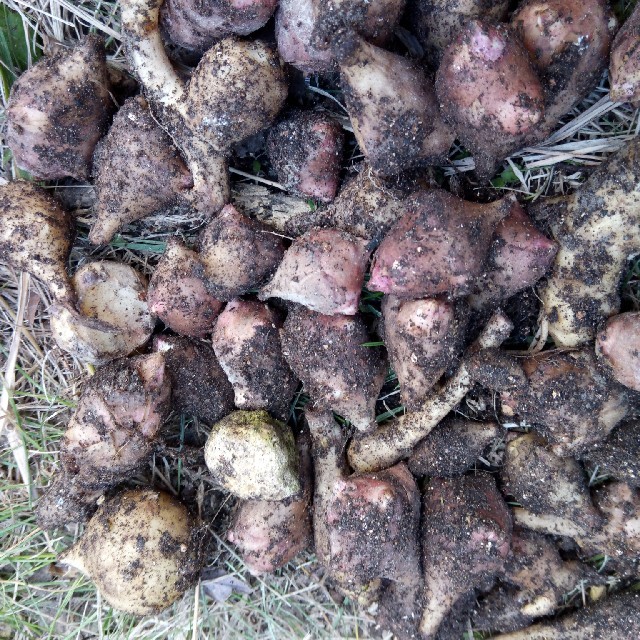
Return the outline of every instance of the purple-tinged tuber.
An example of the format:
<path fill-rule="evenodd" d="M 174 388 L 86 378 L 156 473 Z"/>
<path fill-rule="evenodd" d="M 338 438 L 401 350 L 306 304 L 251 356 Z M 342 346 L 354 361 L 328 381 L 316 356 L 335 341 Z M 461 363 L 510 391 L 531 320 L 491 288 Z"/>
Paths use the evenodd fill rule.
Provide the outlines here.
<path fill-rule="evenodd" d="M 609 318 L 603 327 L 599 329 L 596 338 L 596 353 L 600 361 L 604 363 L 617 381 L 636 391 L 640 391 L 640 312 L 628 312 Z"/>
<path fill-rule="evenodd" d="M 611 48 L 609 71 L 610 85 L 610 99 L 616 101 L 622 101 L 637 102 L 640 98 L 640 5 L 636 5 L 633 12 L 616 35 Z"/>
<path fill-rule="evenodd" d="M 99 139 L 106 133 L 115 104 L 110 96 L 103 39 L 91 34 L 69 51 L 61 51 L 43 59 L 20 76 L 13 86 L 6 114 L 7 123 L 6 144 L 12 151 L 18 166 L 38 179 L 53 180 L 70 176 L 79 180 L 86 180 L 90 177 L 94 149 Z"/>

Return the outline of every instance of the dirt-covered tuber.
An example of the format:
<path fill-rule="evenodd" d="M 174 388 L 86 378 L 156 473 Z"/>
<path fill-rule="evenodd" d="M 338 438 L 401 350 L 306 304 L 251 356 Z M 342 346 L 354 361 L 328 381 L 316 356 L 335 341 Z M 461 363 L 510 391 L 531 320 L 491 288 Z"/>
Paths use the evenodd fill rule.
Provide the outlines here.
<path fill-rule="evenodd" d="M 622 384 L 636 391 L 640 391 L 640 312 L 629 312 L 610 317 L 598 331 L 596 338 L 596 353 L 599 357 L 600 361 L 604 362 L 615 379 Z"/>
<path fill-rule="evenodd" d="M 609 71 L 610 83 L 610 99 L 617 101 L 624 101 L 637 102 L 640 98 L 640 5 L 636 5 L 633 12 L 616 35 L 611 48 Z"/>

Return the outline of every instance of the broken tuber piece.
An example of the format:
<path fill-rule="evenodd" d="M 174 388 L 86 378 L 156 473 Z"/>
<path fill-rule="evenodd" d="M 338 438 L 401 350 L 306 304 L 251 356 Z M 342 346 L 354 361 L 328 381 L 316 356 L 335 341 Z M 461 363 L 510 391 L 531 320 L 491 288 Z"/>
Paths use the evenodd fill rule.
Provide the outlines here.
<path fill-rule="evenodd" d="M 469 297 L 469 304 L 477 309 L 489 304 L 505 300 L 519 291 L 534 285 L 549 269 L 557 251 L 556 243 L 537 230 L 518 202 L 513 197 L 510 213 L 497 224 L 483 272 L 476 286 L 476 292 Z"/>
<path fill-rule="evenodd" d="M 268 138 L 267 147 L 269 158 L 281 184 L 289 191 L 302 197 L 310 197 L 327 203 L 333 200 L 338 190 L 343 151 L 344 137 L 341 126 L 327 114 L 302 111 L 294 114 L 271 128 Z"/>
<path fill-rule="evenodd" d="M 235 409 L 233 389 L 218 361 L 213 350 L 207 343 L 177 336 L 159 335 L 153 339 L 154 350 L 162 354 L 165 360 L 168 374 L 171 381 L 172 399 L 175 409 L 190 415 L 196 416 L 210 424 L 218 421 Z"/>
<path fill-rule="evenodd" d="M 98 487 L 106 485 L 114 485 L 132 475 L 150 455 L 159 429 L 169 412 L 171 387 L 166 374 L 164 358 L 160 353 L 121 359 L 104 365 L 89 379 L 63 437 L 61 448 L 61 459 L 64 471 L 79 477 L 86 487 Z"/>
<path fill-rule="evenodd" d="M 462 401 L 472 384 L 472 380 L 464 359 L 456 372 L 441 389 L 425 400 L 420 410 L 403 416 L 381 426 L 372 434 L 362 436 L 352 441 L 348 450 L 349 463 L 353 469 L 359 472 L 375 471 L 386 468 L 398 461 L 409 456 L 417 443 L 428 435 L 435 426 Z M 499 346 L 508 336 L 513 328 L 511 322 L 500 312 L 496 312 L 489 320 L 483 331 L 470 350 L 472 352 Z"/>
<path fill-rule="evenodd" d="M 610 82 L 610 100 L 636 102 L 640 99 L 640 43 L 639 39 L 640 27 L 640 5 L 636 5 L 634 10 L 630 17 L 626 20 L 614 39 L 611 49 L 609 72 Z"/>
<path fill-rule="evenodd" d="M 416 193 L 405 202 L 407 212 L 391 229 L 379 246 L 374 256 L 368 288 L 404 298 L 424 298 L 447 292 L 457 296 L 466 293 L 481 273 L 491 242 L 492 235 L 498 222 L 508 214 L 511 207 L 511 200 L 506 198 L 493 203 L 482 204 L 465 201 L 443 190 L 435 189 Z"/>
<path fill-rule="evenodd" d="M 127 224 L 177 204 L 187 204 L 184 196 L 193 186 L 191 175 L 171 139 L 160 127 L 149 111 L 148 105 L 142 97 L 128 99 L 118 112 L 108 133 L 98 145 L 94 155 L 94 166 L 95 186 L 97 195 L 96 218 L 88 236 L 92 243 L 98 245 L 107 244 L 118 230 Z"/>
<path fill-rule="evenodd" d="M 640 391 L 640 312 L 628 312 L 609 318 L 602 328 L 597 331 L 595 348 L 601 362 L 604 362 L 615 379 L 622 384 L 636 391 Z"/>
<path fill-rule="evenodd" d="M 243 560 L 253 575 L 272 572 L 283 566 L 299 553 L 309 546 L 312 539 L 311 504 L 312 500 L 313 474 L 309 437 L 308 433 L 302 433 L 296 442 L 298 453 L 302 487 L 301 494 L 279 501 L 250 500 L 241 502 L 235 512 L 231 526 L 227 533 L 227 539 L 237 547 Z"/>
<path fill-rule="evenodd" d="M 146 300 L 147 279 L 130 266 L 112 261 L 97 261 L 83 265 L 74 275 L 72 282 L 77 298 L 77 309 L 70 305 L 56 304 L 51 306 L 51 329 L 57 345 L 86 363 L 101 364 L 113 359 L 127 355 L 148 341 L 154 328 L 156 318 L 150 313 Z"/>
<path fill-rule="evenodd" d="M 640 595 L 635 591 L 611 596 L 594 605 L 583 608 L 574 613 L 561 617 L 549 622 L 535 624 L 521 631 L 494 636 L 494 640 L 585 640 L 589 638 L 607 638 L 611 640 L 626 640 L 640 634 Z"/>
<path fill-rule="evenodd" d="M 379 48 L 359 38 L 349 38 L 339 46 L 341 82 L 347 108 L 357 142 L 368 163 L 375 173 L 384 176 L 392 176 L 410 168 L 434 164 L 444 159 L 455 138 L 455 134 L 444 122 L 441 117 L 433 85 L 421 69 L 403 57 Z"/>
<path fill-rule="evenodd" d="M 490 587 L 497 574 L 503 571 L 505 562 L 510 553 L 512 523 L 508 508 L 498 490 L 492 477 L 486 473 L 449 479 L 431 479 L 424 495 L 424 514 L 422 534 L 423 562 L 425 577 L 425 606 L 419 628 L 421 637 L 425 639 L 435 638 L 440 625 L 459 599 L 475 589 Z"/>
<path fill-rule="evenodd" d="M 460 30 L 467 20 L 477 18 L 484 18 L 490 21 L 501 22 L 506 15 L 509 7 L 509 0 L 409 0 L 409 7 L 408 12 L 413 31 L 416 35 L 420 43 L 424 47 L 427 61 L 435 68 L 440 62 L 444 50 L 455 38 Z"/>
<path fill-rule="evenodd" d="M 213 477 L 223 488 L 241 499 L 276 500 L 283 500 L 299 493 L 301 487 L 298 475 L 297 457 L 293 435 L 288 426 L 275 420 L 264 410 L 258 411 L 234 411 L 213 426 L 205 446 L 205 461 Z"/>
<path fill-rule="evenodd" d="M 156 268 L 149 283 L 148 294 L 149 310 L 167 326 L 183 336 L 203 337 L 212 331 L 216 318 L 225 304 L 207 292 L 204 266 L 197 253 L 185 247 L 182 241 L 174 237 L 168 240 L 165 251 Z"/>
<path fill-rule="evenodd" d="M 484 423 L 452 418 L 445 420 L 434 429 L 417 445 L 408 461 L 409 468 L 414 475 L 418 476 L 441 477 L 451 477 L 464 474 L 478 459 L 486 448 L 499 437 L 499 426 L 495 423 Z"/>
<path fill-rule="evenodd" d="M 341 315 L 329 316 L 319 314 L 302 307 L 295 307 L 290 311 L 281 331 L 281 338 L 284 357 L 297 377 L 302 381 L 314 407 L 322 411 L 332 410 L 350 421 L 359 432 L 368 432 L 375 428 L 375 404 L 385 378 L 387 368 L 383 352 L 379 347 L 362 346 L 370 340 L 363 319 L 359 316 L 350 317 Z"/>
<path fill-rule="evenodd" d="M 62 50 L 41 60 L 19 77 L 13 86 L 6 114 L 7 123 L 6 144 L 11 150 L 18 166 L 38 179 L 54 180 L 70 176 L 79 180 L 87 180 L 90 175 L 94 149 L 99 139 L 106 133 L 115 105 L 110 95 L 103 38 L 90 34 L 70 51 Z"/>
<path fill-rule="evenodd" d="M 606 0 L 590 0 L 587 4 L 580 0 L 527 0 L 518 7 L 511 20 L 511 24 L 523 44 L 528 51 L 541 79 L 545 92 L 545 115 L 529 139 L 530 143 L 546 138 L 564 115 L 589 94 L 597 85 L 608 62 L 610 45 L 617 23 Z"/>
<path fill-rule="evenodd" d="M 217 217 L 213 219 L 201 233 L 199 240 L 199 250 L 200 260 L 204 268 L 204 274 L 207 290 L 221 300 L 230 300 L 262 285 L 276 270 L 285 252 L 283 240 L 266 226 L 243 215 L 232 205 L 226 205 Z"/>
<path fill-rule="evenodd" d="M 289 406 L 299 382 L 292 372 L 283 356 L 279 332 L 282 322 L 271 308 L 259 302 L 236 299 L 228 303 L 225 309 L 216 322 L 212 337 L 213 348 L 220 364 L 233 387 L 236 407 L 240 409 L 265 409 L 280 419 L 287 420 L 289 416 Z"/>
<path fill-rule="evenodd" d="M 634 419 L 624 423 L 614 429 L 605 440 L 596 443 L 581 456 L 593 464 L 598 465 L 600 475 L 609 475 L 630 485 L 640 489 L 640 421 Z"/>
<path fill-rule="evenodd" d="M 263 287 L 259 294 L 261 300 L 276 297 L 301 304 L 316 312 L 327 315 L 343 314 L 352 316 L 358 312 L 359 301 L 369 254 L 362 239 L 352 236 L 346 232 L 335 229 L 312 229 L 295 240 L 284 256 L 275 274 L 269 283 Z"/>
<path fill-rule="evenodd" d="M 584 350 L 561 353 L 546 352 L 521 360 L 520 364 L 526 375 L 528 383 L 524 391 L 502 392 L 503 403 L 512 405 L 549 442 L 554 453 L 561 456 L 578 455 L 595 443 L 604 439 L 617 424 L 626 417 L 630 410 L 629 398 L 625 388 L 615 382 L 598 370 L 593 352 Z"/>
<path fill-rule="evenodd" d="M 32 183 L 21 181 L 14 181 L 0 187 L 0 258 L 14 268 L 25 271 L 42 280 L 56 303 L 63 304 L 74 304 L 75 296 L 67 271 L 67 262 L 74 236 L 71 218 L 46 191 Z"/>
<path fill-rule="evenodd" d="M 195 582 L 201 563 L 197 528 L 186 508 L 169 494 L 151 489 L 124 490 L 104 503 L 88 523 L 80 539 L 60 556 L 59 562 L 79 570 L 94 581 L 104 599 L 115 609 L 137 615 L 148 615 L 158 613 L 173 603 Z"/>
<path fill-rule="evenodd" d="M 551 217 L 553 235 L 560 245 L 550 276 L 539 292 L 549 333 L 558 347 L 575 347 L 595 339 L 597 325 L 618 312 L 620 304 L 618 288 L 628 257 L 640 248 L 640 187 L 637 177 L 637 167 L 640 160 L 640 139 L 629 142 L 595 170 L 576 192 L 562 199 L 553 199 L 550 203 L 540 202 L 538 215 Z"/>
<path fill-rule="evenodd" d="M 397 375 L 402 402 L 411 411 L 419 408 L 425 398 L 447 369 L 455 364 L 462 337 L 462 325 L 455 316 L 454 306 L 447 302 L 435 299 L 403 301 L 390 295 L 384 297 L 382 302 L 383 328 L 382 334 L 389 356 L 390 365 Z"/>
<path fill-rule="evenodd" d="M 415 481 L 403 463 L 378 473 L 359 476 L 347 476 L 344 461 L 344 434 L 329 412 L 308 411 L 306 414 L 311 434 L 315 469 L 314 525 L 315 546 L 319 560 L 343 593 L 357 599 L 366 600 L 378 589 L 380 578 L 413 585 L 420 565 L 418 546 L 418 531 L 420 511 L 419 493 Z"/>
<path fill-rule="evenodd" d="M 477 177 L 486 182 L 493 176 L 498 165 L 504 158 L 523 144 L 526 135 L 544 116 L 544 90 L 534 70 L 527 51 L 508 27 L 479 20 L 472 20 L 466 24 L 445 50 L 436 77 L 435 85 L 442 116 L 453 128 L 461 142 L 474 155 Z"/>
<path fill-rule="evenodd" d="M 514 497 L 521 506 L 513 511 L 516 522 L 531 529 L 577 538 L 582 537 L 601 525 L 601 517 L 593 506 L 583 471 L 579 464 L 572 457 L 560 458 L 547 448 L 544 442 L 532 433 L 515 437 L 507 443 L 503 473 L 506 491 Z M 542 524 L 546 521 L 554 523 L 551 529 L 535 525 L 538 518 Z"/>
<path fill-rule="evenodd" d="M 160 26 L 172 43 L 197 53 L 202 54 L 213 45 L 216 40 L 233 34 L 248 35 L 265 25 L 274 12 L 278 0 L 219 0 L 215 2 L 204 2 L 197 0 L 165 0 L 160 9 Z"/>

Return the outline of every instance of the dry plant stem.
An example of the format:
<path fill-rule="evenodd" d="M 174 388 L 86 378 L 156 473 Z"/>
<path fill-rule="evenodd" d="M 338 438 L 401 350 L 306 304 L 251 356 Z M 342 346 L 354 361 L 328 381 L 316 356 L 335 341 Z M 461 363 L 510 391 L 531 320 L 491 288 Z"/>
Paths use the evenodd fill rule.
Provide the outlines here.
<path fill-rule="evenodd" d="M 190 193 L 186 191 L 196 209 L 216 211 L 230 198 L 225 158 L 214 152 L 208 144 L 190 133 L 185 124 L 187 117 L 186 88 L 174 70 L 166 54 L 158 28 L 159 10 L 163 0 L 123 0 L 121 4 L 122 16 L 122 27 L 127 39 L 127 55 L 152 104 L 158 108 L 161 125 L 169 134 L 183 153 L 192 175 L 194 186 Z"/>
<path fill-rule="evenodd" d="M 28 295 L 30 280 L 30 274 L 22 272 L 19 280 L 18 305 L 10 349 L 5 369 L 2 393 L 0 397 L 0 435 L 5 434 L 10 444 L 19 472 L 31 495 L 32 491 L 27 455 L 23 435 L 18 425 L 9 416 L 9 405 L 15 386 L 15 372 L 20 344 L 22 328 Z"/>
<path fill-rule="evenodd" d="M 472 380 L 464 360 L 456 372 L 439 391 L 426 400 L 419 411 L 404 416 L 381 427 L 370 435 L 353 440 L 348 450 L 349 463 L 354 470 L 361 473 L 381 470 L 389 467 L 409 455 L 417 443 L 429 434 L 432 429 L 463 399 L 471 386 Z M 489 320 L 486 326 L 469 351 L 473 352 L 489 348 L 497 348 L 508 336 L 513 328 L 512 322 L 498 310 Z"/>

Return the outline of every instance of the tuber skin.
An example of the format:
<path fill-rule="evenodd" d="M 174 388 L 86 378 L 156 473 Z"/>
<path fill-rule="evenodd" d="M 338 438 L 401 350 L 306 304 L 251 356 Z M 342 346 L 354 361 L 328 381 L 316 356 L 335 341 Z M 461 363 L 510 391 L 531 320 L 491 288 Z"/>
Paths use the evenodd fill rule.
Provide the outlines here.
<path fill-rule="evenodd" d="M 636 5 L 633 12 L 618 32 L 612 44 L 609 69 L 610 87 L 610 100 L 636 102 L 640 99 L 640 43 L 639 39 L 640 29 L 640 5 Z"/>
<path fill-rule="evenodd" d="M 236 407 L 243 409 L 265 409 L 278 418 L 286 421 L 289 416 L 289 406 L 299 382 L 292 372 L 283 355 L 279 332 L 282 322 L 273 309 L 259 302 L 236 299 L 229 302 L 217 321 L 212 336 L 213 348 L 222 368 L 233 387 Z"/>
<path fill-rule="evenodd" d="M 482 271 L 494 230 L 499 221 L 509 213 L 512 201 L 505 199 L 487 204 L 467 202 L 445 191 L 435 189 L 418 192 L 405 202 L 407 213 L 392 227 L 379 246 L 374 256 L 368 288 L 403 298 L 424 298 L 447 292 L 454 295 L 466 294 Z"/>
<path fill-rule="evenodd" d="M 290 427 L 271 418 L 265 410 L 257 411 L 235 411 L 213 425 L 205 446 L 205 462 L 215 481 L 236 497 L 246 500 L 283 500 L 300 493 L 301 487 L 298 471 L 298 463 L 294 439 Z"/>
<path fill-rule="evenodd" d="M 217 317 L 225 304 L 208 292 L 204 266 L 197 252 L 188 249 L 180 239 L 174 237 L 168 240 L 165 251 L 158 264 L 150 280 L 148 290 L 148 302 L 150 311 L 160 319 L 168 327 L 182 335 L 202 338 L 212 331 Z"/>
<path fill-rule="evenodd" d="M 91 34 L 70 50 L 62 50 L 41 60 L 19 77 L 13 86 L 6 114 L 7 123 L 6 144 L 11 149 L 17 165 L 37 179 L 53 180 L 69 177 L 86 181 L 91 174 L 92 156 L 98 140 L 106 133 L 115 105 L 110 95 L 103 38 Z"/>
<path fill-rule="evenodd" d="M 341 75 L 341 85 L 356 140 L 367 162 L 375 173 L 382 176 L 392 176 L 410 168 L 432 165 L 444 160 L 455 138 L 454 132 L 445 124 L 440 115 L 433 85 L 421 69 L 403 57 L 379 48 L 359 38 L 348 37 L 338 45 L 338 56 Z"/>
<path fill-rule="evenodd" d="M 67 272 L 67 263 L 74 235 L 71 217 L 67 214 L 45 190 L 31 183 L 22 181 L 14 181 L 0 187 L 0 259 L 16 269 L 28 272 L 44 283 L 56 303 L 72 305 L 75 300 L 75 294 Z"/>
<path fill-rule="evenodd" d="M 587 638 L 607 638 L 613 640 L 626 640 L 638 635 L 640 631 L 640 595 L 635 591 L 611 596 L 597 604 L 583 608 L 574 613 L 558 618 L 550 622 L 539 623 L 521 631 L 494 636 L 494 640 L 583 640 Z"/>
<path fill-rule="evenodd" d="M 490 21 L 500 22 L 505 18 L 510 4 L 507 0 L 409 0 L 408 12 L 413 30 L 418 40 L 425 50 L 426 59 L 435 69 L 439 64 L 444 50 L 455 37 L 467 20 L 475 18 L 484 18 Z"/>
<path fill-rule="evenodd" d="M 304 432 L 296 440 L 302 486 L 301 493 L 281 501 L 248 500 L 240 503 L 234 514 L 231 526 L 227 532 L 227 539 L 237 547 L 245 564 L 254 576 L 272 572 L 282 567 L 290 561 L 299 553 L 308 547 L 312 540 L 312 513 L 313 473 L 309 434 Z"/>
<path fill-rule="evenodd" d="M 187 86 L 181 81 L 167 57 L 158 28 L 159 8 L 163 0 L 123 0 L 122 5 L 122 27 L 129 64 L 138 76 L 155 115 L 183 153 L 192 175 L 194 186 L 190 193 L 191 202 L 197 210 L 211 215 L 220 210 L 230 197 L 225 156 L 234 144 L 271 124 L 286 99 L 287 85 L 282 67 L 275 51 L 262 42 L 227 38 L 217 43 L 202 57 Z"/>
<path fill-rule="evenodd" d="M 89 234 L 90 241 L 97 245 L 107 244 L 123 226 L 159 211 L 187 202 L 184 196 L 193 186 L 191 175 L 171 139 L 159 126 L 151 114 L 145 100 L 140 96 L 127 100 L 118 112 L 108 133 L 96 148 L 94 156 L 94 172 L 97 198 L 96 217 Z"/>
<path fill-rule="evenodd" d="M 59 562 L 79 570 L 94 581 L 105 601 L 117 610 L 141 616 L 155 614 L 170 606 L 195 582 L 201 565 L 199 532 L 195 522 L 184 506 L 169 494 L 148 488 L 124 491 L 109 499 L 102 505 L 88 523 L 80 539 L 59 557 Z"/>
<path fill-rule="evenodd" d="M 377 246 L 391 227 L 405 212 L 402 196 L 398 191 L 383 185 L 381 180 L 375 177 L 370 167 L 365 164 L 360 166 L 360 172 L 353 178 L 343 184 L 335 200 L 327 208 L 319 208 L 295 219 L 285 226 L 285 230 L 297 236 L 312 227 L 332 227 L 342 230 L 367 241 L 367 248 L 371 250 Z"/>
<path fill-rule="evenodd" d="M 600 362 L 603 362 L 612 375 L 618 382 L 635 391 L 640 391 L 640 312 L 628 312 L 609 318 L 597 332 L 595 349 Z"/>
<path fill-rule="evenodd" d="M 326 315 L 354 315 L 358 312 L 360 296 L 369 254 L 362 239 L 353 236 L 346 232 L 332 229 L 312 229 L 296 239 L 287 251 L 271 281 L 261 289 L 258 297 L 262 300 L 274 297 L 304 305 L 311 310 Z"/>
<path fill-rule="evenodd" d="M 279 55 L 283 61 L 290 64 L 305 73 L 324 73 L 330 71 L 334 65 L 333 55 L 330 49 L 320 50 L 311 42 L 316 23 L 316 0 L 280 0 L 275 19 L 275 29 Z"/>
<path fill-rule="evenodd" d="M 283 240 L 266 226 L 243 215 L 232 205 L 226 205 L 217 217 L 213 219 L 201 233 L 199 239 L 199 255 L 204 268 L 204 275 L 207 289 L 210 294 L 221 300 L 230 300 L 262 285 L 276 270 L 282 259 L 285 251 Z"/>
<path fill-rule="evenodd" d="M 495 423 L 484 423 L 452 418 L 442 422 L 434 429 L 417 445 L 408 461 L 409 470 L 416 476 L 443 477 L 452 477 L 461 475 L 471 468 L 489 445 L 499 437 L 499 426 Z"/>
<path fill-rule="evenodd" d="M 511 545 L 512 554 L 505 564 L 504 575 L 499 577 L 503 585 L 497 587 L 481 600 L 473 613 L 472 624 L 475 629 L 501 632 L 512 631 L 529 626 L 536 618 L 554 614 L 563 606 L 565 595 L 581 584 L 604 584 L 604 578 L 587 565 L 576 561 L 566 561 L 562 559 L 555 544 L 548 538 L 537 533 L 517 528 L 513 532 Z"/>
<path fill-rule="evenodd" d="M 623 423 L 615 428 L 605 440 L 595 444 L 582 455 L 586 459 L 593 465 L 597 465 L 601 474 L 610 475 L 637 488 L 640 488 L 640 422 L 634 419 Z"/>
<path fill-rule="evenodd" d="M 171 42 L 198 54 L 202 54 L 213 45 L 216 40 L 233 34 L 240 35 L 247 35 L 263 27 L 275 11 L 277 0 L 223 0 L 199 2 L 195 0 L 165 0 L 160 9 L 160 26 Z"/>
<path fill-rule="evenodd" d="M 210 424 L 220 420 L 234 410 L 234 398 L 233 389 L 212 348 L 207 343 L 178 336 L 158 335 L 153 340 L 154 351 L 161 353 L 164 357 L 172 391 L 171 395 L 174 408 L 178 411 L 195 416 Z"/>
<path fill-rule="evenodd" d="M 154 353 L 149 355 L 117 360 L 102 367 L 89 379 L 63 437 L 61 448 L 61 460 L 63 468 L 67 473 L 77 475 L 86 487 L 112 486 L 135 473 L 150 455 L 158 432 L 169 412 L 171 389 L 162 354 Z"/>
<path fill-rule="evenodd" d="M 637 167 L 640 160 L 640 140 L 632 140 L 595 170 L 579 189 L 567 197 L 540 203 L 533 216 L 550 218 L 553 235 L 559 246 L 548 280 L 539 292 L 549 333 L 558 347 L 576 347 L 594 340 L 599 324 L 619 311 L 620 303 L 618 288 L 628 257 L 640 248 L 640 189 L 637 178 Z"/>
<path fill-rule="evenodd" d="M 463 335 L 464 324 L 456 318 L 454 305 L 448 302 L 436 299 L 429 299 L 404 301 L 390 295 L 384 297 L 382 303 L 383 328 L 382 334 L 388 353 L 391 367 L 396 373 L 400 387 L 401 400 L 408 410 L 417 410 L 425 398 L 447 369 L 455 364 Z"/>
<path fill-rule="evenodd" d="M 106 488 L 87 488 L 79 477 L 62 471 L 55 474 L 50 484 L 39 498 L 34 510 L 37 525 L 44 530 L 53 530 L 64 526 L 68 524 L 86 522 L 96 510 L 100 499 L 106 492 Z"/>
<path fill-rule="evenodd" d="M 508 155 L 523 145 L 526 136 L 544 115 L 544 91 L 526 51 L 513 32 L 503 25 L 494 25 L 482 20 L 472 20 L 467 23 L 445 50 L 436 77 L 435 86 L 443 119 L 455 130 L 458 138 L 474 156 L 477 177 L 485 183 L 493 176 L 499 163 Z"/>
<path fill-rule="evenodd" d="M 419 494 L 415 481 L 403 463 L 379 473 L 348 477 L 344 459 L 344 434 L 329 412 L 308 411 L 306 415 L 310 430 L 315 468 L 314 535 L 317 558 L 343 594 L 366 602 L 379 590 L 380 577 L 409 586 L 414 586 L 420 563 L 418 541 L 420 506 Z"/>
<path fill-rule="evenodd" d="M 496 312 L 489 320 L 475 343 L 470 347 L 469 352 L 456 371 L 440 389 L 427 398 L 419 411 L 404 415 L 379 427 L 374 433 L 354 439 L 349 446 L 348 453 L 349 464 L 357 473 L 384 469 L 409 456 L 415 446 L 424 438 L 463 400 L 473 383 L 469 367 L 469 355 L 475 351 L 480 352 L 497 347 L 508 337 L 513 328 L 510 320 L 500 312 Z"/>
<path fill-rule="evenodd" d="M 341 126 L 331 116 L 321 113 L 299 111 L 271 128 L 268 135 L 267 148 L 270 161 L 277 174 L 279 182 L 288 190 L 301 197 L 310 197 L 323 202 L 331 202 L 335 197 L 338 190 L 343 152 L 344 137 Z"/>
<path fill-rule="evenodd" d="M 361 316 L 348 317 L 343 315 L 329 316 L 319 314 L 302 307 L 295 307 L 290 311 L 281 331 L 283 354 L 292 370 L 303 383 L 314 407 L 321 411 L 334 411 L 345 418 L 362 434 L 375 429 L 375 404 L 385 379 L 387 367 L 383 352 L 379 347 L 366 347 L 362 345 L 370 340 L 365 324 Z"/>
<path fill-rule="evenodd" d="M 517 200 L 513 198 L 510 213 L 497 224 L 484 269 L 476 285 L 476 290 L 468 299 L 471 306 L 477 310 L 505 300 L 516 293 L 535 284 L 548 271 L 557 252 L 557 244 L 538 231 Z"/>
<path fill-rule="evenodd" d="M 524 526 L 545 532 L 577 538 L 584 537 L 591 531 L 600 527 L 603 520 L 593 505 L 582 468 L 574 458 L 560 458 L 547 448 L 544 442 L 532 433 L 516 436 L 507 443 L 504 466 L 502 472 L 506 492 L 514 496 L 516 501 L 522 506 L 515 509 L 514 514 L 515 520 Z M 541 526 L 535 525 L 535 520 L 540 520 Z M 552 523 L 550 527 L 545 526 L 545 522 Z"/>
<path fill-rule="evenodd" d="M 72 280 L 77 300 L 77 308 L 64 304 L 54 304 L 51 308 L 51 330 L 56 343 L 64 350 L 85 362 L 93 364 L 102 364 L 116 358 L 126 356 L 149 340 L 155 325 L 155 318 L 149 310 L 146 300 L 147 281 L 144 276 L 128 265 L 111 261 L 95 261 L 84 265 L 77 271 Z"/>
<path fill-rule="evenodd" d="M 530 136 L 529 143 L 545 139 L 563 116 L 567 113 L 596 87 L 609 59 L 609 50 L 617 22 L 605 0 L 592 0 L 587 6 L 578 0 L 527 0 L 518 7 L 510 22 L 522 43 L 528 51 L 541 79 L 545 92 L 545 116 Z"/>
<path fill-rule="evenodd" d="M 447 479 L 432 478 L 427 486 L 424 497 L 424 514 L 422 534 L 423 563 L 425 575 L 425 606 L 419 628 L 422 639 L 435 638 L 439 627 L 456 602 L 474 589 L 485 589 L 491 586 L 496 576 L 503 571 L 505 562 L 510 553 L 512 525 L 509 510 L 498 490 L 492 477 L 486 474 Z"/>

